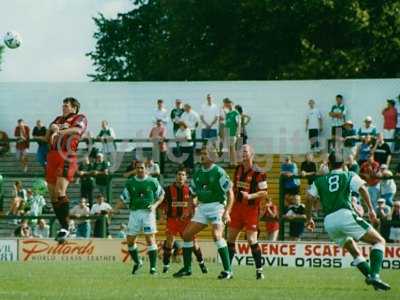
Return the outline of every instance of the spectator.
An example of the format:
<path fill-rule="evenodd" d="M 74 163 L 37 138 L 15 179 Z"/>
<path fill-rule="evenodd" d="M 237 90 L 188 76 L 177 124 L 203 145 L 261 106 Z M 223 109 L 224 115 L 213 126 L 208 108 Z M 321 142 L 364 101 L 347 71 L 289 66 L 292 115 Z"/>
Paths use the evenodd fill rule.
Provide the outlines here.
<path fill-rule="evenodd" d="M 155 161 L 151 158 L 147 158 L 145 164 L 147 174 L 148 174 L 153 177 L 159 179 L 160 175 L 160 168 L 158 164 L 154 162 Z"/>
<path fill-rule="evenodd" d="M 129 178 L 135 176 L 136 174 L 136 166 L 137 160 L 135 159 L 133 160 L 132 160 L 130 164 L 127 167 L 124 173 L 123 172 L 123 177 Z"/>
<path fill-rule="evenodd" d="M 300 183 L 299 179 L 294 179 L 293 176 L 297 176 L 298 174 L 298 170 L 297 165 L 293 162 L 292 161 L 290 156 L 287 156 L 281 166 L 281 175 L 283 178 L 283 182 L 282 180 L 286 203 L 288 203 L 289 197 L 288 198 L 289 194 L 291 196 L 298 195 L 300 190 Z"/>
<path fill-rule="evenodd" d="M 394 179 L 386 179 L 386 177 L 392 177 L 393 175 L 391 171 L 389 170 L 387 165 L 383 164 L 380 166 L 380 170 L 383 178 L 382 178 L 380 186 L 381 190 L 380 192 L 381 196 L 385 201 L 386 205 L 390 206 L 391 208 L 393 205 L 393 200 L 397 190 L 397 187 L 395 182 Z"/>
<path fill-rule="evenodd" d="M 11 203 L 11 205 L 9 215 L 19 216 L 23 215 L 24 211 L 24 207 L 27 201 L 28 194 L 26 189 L 24 189 L 21 181 L 16 181 L 14 185 L 14 197 Z"/>
<path fill-rule="evenodd" d="M 16 129 L 15 127 L 14 135 L 17 141 L 16 142 L 16 157 L 18 161 L 20 161 L 21 164 L 25 173 L 27 172 L 28 168 L 28 161 L 27 152 L 29 148 L 30 130 L 30 128 L 24 123 L 23 119 L 19 119 L 18 122 Z"/>
<path fill-rule="evenodd" d="M 343 103 L 343 96 L 339 94 L 340 95 L 336 95 L 336 104 L 332 106 L 329 116 L 331 117 L 331 131 L 332 139 L 334 140 L 336 136 L 336 130 L 339 129 L 341 130 L 343 124 L 344 124 L 347 112 L 347 108 L 346 107 Z"/>
<path fill-rule="evenodd" d="M 121 223 L 119 229 L 119 230 L 116 235 L 116 238 L 121 239 L 126 239 L 127 233 L 127 228 L 126 224 Z"/>
<path fill-rule="evenodd" d="M 325 153 L 322 157 L 322 161 L 319 167 L 318 171 L 318 175 L 325 175 L 329 173 L 329 154 Z"/>
<path fill-rule="evenodd" d="M 166 126 L 168 122 L 168 113 L 166 109 L 164 107 L 164 102 L 162 99 L 158 99 L 157 102 L 157 110 L 156 110 L 153 118 L 153 122 L 154 124 L 157 123 L 158 120 L 161 120 L 163 126 Z"/>
<path fill-rule="evenodd" d="M 378 134 L 377 139 L 372 151 L 373 151 L 375 159 L 380 165 L 385 164 L 389 167 L 391 160 L 391 153 L 390 146 L 384 141 L 384 137 L 382 133 Z"/>
<path fill-rule="evenodd" d="M 9 152 L 10 148 L 9 142 L 9 138 L 6 132 L 2 131 L 0 131 L 0 156 L 2 156 Z"/>
<path fill-rule="evenodd" d="M 353 155 L 349 155 L 346 161 L 346 166 L 349 172 L 350 171 L 351 171 L 357 174 L 359 174 L 360 168 L 358 164 L 354 159 Z"/>
<path fill-rule="evenodd" d="M 105 216 L 106 220 L 105 224 L 106 236 L 108 236 L 109 235 L 108 224 L 109 217 L 112 211 L 112 207 L 107 203 L 103 200 L 105 200 L 104 196 L 100 194 L 96 198 L 96 202 L 91 209 L 90 214 L 96 216 Z M 100 219 L 96 219 L 94 225 L 94 231 L 93 236 L 96 237 L 102 237 L 102 220 Z"/>
<path fill-rule="evenodd" d="M 167 150 L 167 145 L 165 141 L 166 135 L 166 128 L 163 124 L 162 120 L 157 120 L 156 125 L 152 128 L 150 132 L 149 137 L 153 142 L 153 159 L 159 163 L 160 169 L 161 174 L 164 174 L 164 168 Z"/>
<path fill-rule="evenodd" d="M 220 151 L 223 152 L 227 150 L 223 149 L 224 145 L 225 133 L 225 118 L 227 111 L 224 100 L 222 101 L 222 105 L 219 109 L 219 120 L 218 118 L 219 125 L 218 134 L 219 132 L 220 146 Z"/>
<path fill-rule="evenodd" d="M 27 193 L 28 195 L 26 205 L 27 207 L 25 208 L 27 211 L 26 215 L 38 217 L 38 216 L 42 215 L 43 209 L 46 205 L 46 203 L 45 198 L 41 195 L 37 193 L 34 193 L 29 189 Z M 31 223 L 36 225 L 37 221 L 38 220 L 32 220 Z"/>
<path fill-rule="evenodd" d="M 239 113 L 240 115 L 240 137 L 242 140 L 242 145 L 247 144 L 248 136 L 247 132 L 246 127 L 249 123 L 251 120 L 250 116 L 246 114 L 244 114 L 243 109 L 240 105 L 236 105 L 235 108 Z"/>
<path fill-rule="evenodd" d="M 96 157 L 96 161 L 93 165 L 93 173 L 97 190 L 104 196 L 106 197 L 108 203 L 111 203 L 111 182 L 110 167 L 110 163 L 104 159 L 104 155 L 102 153 L 98 153 Z"/>
<path fill-rule="evenodd" d="M 104 153 L 108 155 L 112 155 L 113 154 L 117 151 L 117 147 L 115 142 L 114 140 L 116 139 L 116 135 L 112 127 L 110 127 L 108 121 L 104 120 L 101 123 L 101 129 L 97 137 L 102 142 L 103 152 Z"/>
<path fill-rule="evenodd" d="M 317 167 L 315 161 L 314 163 L 314 158 L 312 153 L 308 153 L 305 157 L 305 161 L 302 162 L 301 167 L 301 176 L 303 177 L 307 177 L 309 187 L 310 186 L 311 186 L 314 180 L 315 176 L 317 172 Z"/>
<path fill-rule="evenodd" d="M 393 208 L 391 218 L 390 238 L 390 240 L 394 242 L 395 243 L 400 243 L 400 201 L 395 201 L 393 205 Z"/>
<path fill-rule="evenodd" d="M 278 207 L 273 203 L 271 198 L 267 196 L 265 210 L 265 215 L 264 213 L 265 220 L 267 239 L 269 241 L 276 241 L 278 237 L 279 231 L 279 214 Z"/>
<path fill-rule="evenodd" d="M 23 220 L 20 224 L 20 226 L 15 229 L 14 233 L 15 237 L 26 238 L 31 238 L 32 236 L 32 232 L 30 227 L 29 226 L 27 221 L 25 220 Z"/>
<path fill-rule="evenodd" d="M 194 165 L 193 152 L 193 143 L 192 138 L 191 131 L 184 122 L 180 122 L 180 126 L 177 132 L 176 133 L 176 137 L 179 141 L 179 149 L 181 154 L 187 156 L 183 163 L 184 166 L 189 169 L 193 169 Z"/>
<path fill-rule="evenodd" d="M 229 157 L 231 166 L 237 166 L 237 155 L 236 151 L 238 139 L 240 135 L 241 129 L 240 116 L 239 112 L 234 109 L 233 103 L 229 98 L 225 98 L 224 103 L 227 110 L 225 117 L 225 128 L 229 149 Z"/>
<path fill-rule="evenodd" d="M 91 229 L 90 227 L 90 223 L 89 219 L 81 219 L 82 217 L 86 217 L 90 215 L 90 210 L 88 206 L 87 205 L 86 200 L 85 198 L 81 198 L 80 203 L 73 208 L 70 212 L 70 216 L 73 218 L 78 218 L 75 220 L 76 230 L 76 236 L 79 238 L 89 238 L 90 236 Z"/>
<path fill-rule="evenodd" d="M 379 231 L 384 239 L 387 241 L 389 240 L 390 230 L 390 225 L 391 207 L 387 206 L 385 203 L 385 199 L 381 198 L 379 198 L 377 202 L 378 203 L 376 207 L 375 206 L 375 211 L 377 218 L 379 222 Z"/>
<path fill-rule="evenodd" d="M 351 155 L 355 156 L 356 152 L 356 144 L 358 140 L 358 136 L 351 120 L 348 120 L 344 123 L 342 133 L 343 149 L 343 153 L 344 159 L 346 159 Z"/>
<path fill-rule="evenodd" d="M 180 118 L 184 111 L 182 105 L 182 100 L 178 99 L 176 99 L 175 104 L 175 108 L 171 110 L 170 119 L 172 120 L 173 124 L 173 129 L 174 137 L 177 131 L 179 127 Z"/>
<path fill-rule="evenodd" d="M 33 237 L 40 238 L 49 238 L 50 234 L 50 229 L 49 225 L 47 225 L 44 219 L 39 219 L 33 231 Z"/>
<path fill-rule="evenodd" d="M 364 120 L 364 126 L 360 127 L 358 131 L 359 138 L 360 137 L 366 136 L 368 135 L 375 139 L 378 133 L 376 128 L 373 124 L 372 126 L 372 118 L 371 116 L 367 116 Z"/>
<path fill-rule="evenodd" d="M 383 130 L 384 138 L 387 139 L 393 139 L 394 137 L 395 131 L 397 124 L 397 115 L 398 113 L 396 108 L 395 107 L 395 100 L 391 99 L 387 99 L 387 106 L 382 112 L 382 113 L 384 120 Z M 393 143 L 389 141 L 389 145 L 392 147 Z"/>
<path fill-rule="evenodd" d="M 37 141 L 38 145 L 38 147 L 36 155 L 38 161 L 41 166 L 45 168 L 46 167 L 47 159 L 48 147 L 48 143 L 46 137 L 47 130 L 45 126 L 43 124 L 41 120 L 37 120 L 36 125 L 33 130 L 32 135 Z"/>
<path fill-rule="evenodd" d="M 310 148 L 312 152 L 316 152 L 320 151 L 320 144 L 319 137 L 322 131 L 322 114 L 319 109 L 315 107 L 315 101 L 311 98 L 308 103 L 309 107 L 309 109 L 307 113 L 306 122 L 306 131 L 308 131 L 308 135 L 310 143 Z"/>
<path fill-rule="evenodd" d="M 395 141 L 394 144 L 394 152 L 397 153 L 400 151 L 400 114 L 399 110 L 400 100 L 400 94 L 398 97 L 398 101 L 396 107 L 397 105 L 397 119 L 396 126 L 394 134 Z"/>
<path fill-rule="evenodd" d="M 193 111 L 190 105 L 185 103 L 184 108 L 184 112 L 181 117 L 181 121 L 184 122 L 191 131 L 191 134 L 193 143 L 193 147 L 195 150 L 196 146 L 196 130 L 199 124 L 199 116 L 197 112 Z"/>
<path fill-rule="evenodd" d="M 283 218 L 289 222 L 289 232 L 290 240 L 295 241 L 300 240 L 304 232 L 306 218 L 305 211 L 305 205 L 301 203 L 300 195 L 291 195 L 289 199 L 290 199 L 290 204 L 287 208 Z"/>
<path fill-rule="evenodd" d="M 93 192 L 95 181 L 92 175 L 93 175 L 93 165 L 90 161 L 89 157 L 85 156 L 82 162 L 80 163 L 78 173 L 80 180 L 80 197 L 83 198 L 87 199 L 89 203 L 89 208 L 91 208 L 93 204 Z"/>
<path fill-rule="evenodd" d="M 372 149 L 372 144 L 371 137 L 368 135 L 361 137 L 361 142 L 358 146 L 357 149 L 357 153 L 358 163 L 360 167 L 364 162 L 366 162 L 367 161 L 369 156 L 371 155 Z"/>
<path fill-rule="evenodd" d="M 379 164 L 374 160 L 374 156 L 372 153 L 368 158 L 368 160 L 362 164 L 360 170 L 360 174 L 361 178 L 365 180 L 367 184 L 369 194 L 371 199 L 371 203 L 373 204 L 373 208 L 377 206 L 377 201 L 379 197 L 380 191 L 380 180 L 381 174 Z"/>
<path fill-rule="evenodd" d="M 216 139 L 217 137 L 219 110 L 217 106 L 213 103 L 212 98 L 210 94 L 207 94 L 207 102 L 202 106 L 200 118 L 203 127 L 201 133 L 202 140 L 203 139 Z"/>

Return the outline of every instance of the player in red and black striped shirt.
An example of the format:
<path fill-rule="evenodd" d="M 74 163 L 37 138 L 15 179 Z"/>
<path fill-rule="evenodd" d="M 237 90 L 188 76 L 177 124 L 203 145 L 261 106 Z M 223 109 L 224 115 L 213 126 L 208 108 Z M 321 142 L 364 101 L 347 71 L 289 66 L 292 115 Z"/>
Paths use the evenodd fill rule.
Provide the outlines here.
<path fill-rule="evenodd" d="M 258 226 L 260 215 L 261 202 L 265 200 L 267 196 L 267 184 L 265 171 L 263 171 L 253 163 L 254 151 L 248 144 L 242 146 L 241 152 L 243 161 L 235 170 L 233 191 L 235 195 L 235 201 L 230 215 L 231 221 L 228 226 L 228 245 L 231 263 L 235 254 L 235 244 L 239 234 L 243 229 L 246 233 L 247 238 L 255 262 L 257 279 L 263 279 L 261 250 L 257 240 L 258 236 Z"/>
<path fill-rule="evenodd" d="M 78 168 L 77 157 L 77 150 L 80 139 L 87 127 L 87 120 L 85 116 L 79 113 L 80 105 L 79 101 L 74 98 L 70 97 L 63 100 L 63 104 L 62 108 L 63 114 L 59 116 L 51 123 L 46 136 L 50 145 L 50 150 L 47 156 L 46 179 L 50 196 L 55 214 L 61 226 L 61 230 L 57 234 L 56 239 L 59 243 L 63 243 L 69 234 L 68 228 L 69 214 L 69 200 L 66 193 L 69 183 L 73 181 L 74 175 Z"/>
<path fill-rule="evenodd" d="M 188 184 L 186 183 L 187 177 L 187 172 L 183 169 L 177 170 L 176 180 L 177 181 L 165 188 L 165 197 L 163 202 L 165 213 L 167 218 L 166 231 L 165 233 L 166 237 L 163 248 L 163 265 L 164 263 L 163 273 L 167 273 L 169 269 L 171 254 L 175 236 L 180 236 L 181 238 L 186 227 L 190 223 L 194 210 L 194 206 L 193 195 Z M 207 269 L 205 265 L 202 253 L 198 243 L 194 241 L 193 251 L 199 263 L 202 273 L 208 273 Z"/>

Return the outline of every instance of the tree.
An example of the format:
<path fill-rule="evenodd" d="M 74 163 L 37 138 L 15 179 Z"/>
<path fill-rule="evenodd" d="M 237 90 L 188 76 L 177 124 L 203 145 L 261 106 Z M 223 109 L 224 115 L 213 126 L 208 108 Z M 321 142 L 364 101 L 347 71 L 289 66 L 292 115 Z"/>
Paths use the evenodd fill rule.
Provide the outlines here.
<path fill-rule="evenodd" d="M 377 1 L 369 0 L 289 0 L 285 1 L 267 0 L 143 0 L 134 2 L 135 7 L 132 11 L 119 15 L 113 19 L 108 19 L 101 15 L 93 19 L 98 29 L 94 36 L 97 41 L 95 50 L 87 54 L 92 59 L 95 66 L 95 74 L 88 75 L 97 81 L 178 80 L 259 80 L 333 78 L 399 77 L 400 54 L 400 0 Z"/>

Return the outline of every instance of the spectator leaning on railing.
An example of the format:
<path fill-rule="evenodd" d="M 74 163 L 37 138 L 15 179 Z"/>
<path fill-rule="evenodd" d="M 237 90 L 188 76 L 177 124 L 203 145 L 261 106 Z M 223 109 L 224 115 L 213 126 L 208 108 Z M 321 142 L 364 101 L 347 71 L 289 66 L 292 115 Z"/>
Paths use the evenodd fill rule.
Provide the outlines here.
<path fill-rule="evenodd" d="M 383 130 L 384 138 L 387 139 L 393 139 L 394 137 L 395 131 L 397 124 L 397 115 L 398 113 L 396 108 L 395 107 L 395 101 L 392 99 L 388 99 L 387 102 L 387 106 L 382 112 L 383 117 L 384 121 Z M 390 145 L 393 145 L 392 141 L 391 143 L 390 141 Z"/>
<path fill-rule="evenodd" d="M 358 140 L 359 139 L 356 131 L 354 128 L 353 122 L 351 120 L 347 120 L 344 124 L 342 130 L 343 151 L 343 153 L 344 159 L 348 158 L 351 155 L 355 155 L 356 153 L 357 147 L 356 149 L 356 144 Z"/>

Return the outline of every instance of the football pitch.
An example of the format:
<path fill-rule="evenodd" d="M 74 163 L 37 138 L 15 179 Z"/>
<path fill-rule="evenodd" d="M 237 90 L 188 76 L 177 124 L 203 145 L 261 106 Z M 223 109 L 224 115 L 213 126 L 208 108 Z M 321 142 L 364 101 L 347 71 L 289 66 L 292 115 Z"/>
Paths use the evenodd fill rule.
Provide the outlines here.
<path fill-rule="evenodd" d="M 131 266 L 127 264 L 115 264 L 64 262 L 51 262 L 47 263 L 0 263 L 0 299 L 4 300 L 25 299 L 33 300 L 40 299 L 171 299 L 216 299 L 220 300 L 239 299 L 243 300 L 248 299 L 339 299 L 399 299 L 400 270 L 384 270 L 382 274 L 384 279 L 392 285 L 392 290 L 388 292 L 377 292 L 365 284 L 361 275 L 354 269 L 315 269 L 273 268 L 265 269 L 265 279 L 261 281 L 256 281 L 253 267 L 237 267 L 234 272 L 234 279 L 226 281 L 220 281 L 216 279 L 221 269 L 218 264 L 209 264 L 209 273 L 203 276 L 197 266 L 193 266 L 194 274 L 189 278 L 173 279 L 172 273 L 178 270 L 181 265 L 173 264 L 169 273 L 149 276 L 147 263 L 139 274 L 134 276 L 130 274 Z"/>

